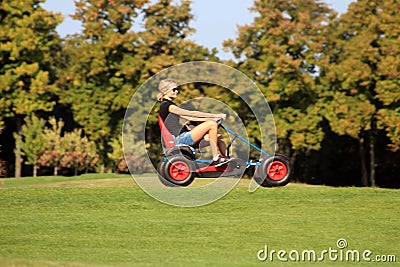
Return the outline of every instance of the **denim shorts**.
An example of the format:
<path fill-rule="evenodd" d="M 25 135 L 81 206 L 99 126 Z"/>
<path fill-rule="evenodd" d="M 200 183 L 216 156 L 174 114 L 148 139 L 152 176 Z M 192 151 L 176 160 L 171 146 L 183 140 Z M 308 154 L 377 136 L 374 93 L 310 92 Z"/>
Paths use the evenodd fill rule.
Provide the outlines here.
<path fill-rule="evenodd" d="M 195 144 L 195 142 L 192 137 L 190 132 L 185 132 L 176 137 L 174 136 L 176 144 L 179 145 L 187 145 L 191 146 Z"/>

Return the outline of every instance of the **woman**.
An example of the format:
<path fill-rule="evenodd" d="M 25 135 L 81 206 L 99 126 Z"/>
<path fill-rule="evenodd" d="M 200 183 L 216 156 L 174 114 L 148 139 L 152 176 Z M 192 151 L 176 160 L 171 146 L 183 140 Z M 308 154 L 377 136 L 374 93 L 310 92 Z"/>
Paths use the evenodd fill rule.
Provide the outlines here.
<path fill-rule="evenodd" d="M 161 102 L 159 114 L 167 128 L 174 137 L 177 144 L 180 145 L 187 145 L 192 146 L 201 141 L 203 138 L 210 142 L 213 158 L 211 165 L 220 166 L 230 161 L 231 160 L 225 157 L 226 149 L 226 145 L 222 138 L 219 138 L 218 131 L 218 125 L 217 121 L 226 119 L 226 114 L 214 114 L 196 111 L 190 111 L 179 107 L 172 102 L 177 96 L 179 90 L 177 89 L 178 85 L 174 80 L 167 79 L 160 81 L 158 88 L 159 92 L 156 99 Z M 180 118 L 186 119 L 192 121 L 203 122 L 190 130 L 178 123 Z"/>

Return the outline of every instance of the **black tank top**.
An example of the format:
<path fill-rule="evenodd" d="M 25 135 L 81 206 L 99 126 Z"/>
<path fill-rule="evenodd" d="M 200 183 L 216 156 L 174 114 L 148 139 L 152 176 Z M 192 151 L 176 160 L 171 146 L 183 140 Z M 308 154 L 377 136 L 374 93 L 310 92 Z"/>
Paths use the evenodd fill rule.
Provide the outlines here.
<path fill-rule="evenodd" d="M 169 131 L 172 135 L 177 136 L 182 133 L 187 131 L 186 127 L 185 127 L 179 123 L 179 116 L 173 113 L 169 112 L 169 108 L 171 105 L 175 105 L 172 101 L 168 100 L 163 100 L 161 103 L 159 113 L 160 116 L 164 122 L 165 125 Z"/>

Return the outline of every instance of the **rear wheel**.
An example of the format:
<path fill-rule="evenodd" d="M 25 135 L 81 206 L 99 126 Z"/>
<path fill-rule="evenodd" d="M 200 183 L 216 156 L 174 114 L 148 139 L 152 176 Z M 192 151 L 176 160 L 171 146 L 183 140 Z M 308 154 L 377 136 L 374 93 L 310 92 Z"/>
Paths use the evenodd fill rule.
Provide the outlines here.
<path fill-rule="evenodd" d="M 166 160 L 165 162 L 164 159 L 158 163 L 157 168 L 158 177 L 160 181 L 163 185 L 171 187 L 175 187 L 177 185 L 175 185 L 167 180 L 166 181 L 165 174 L 165 170 Z"/>
<path fill-rule="evenodd" d="M 280 154 L 276 154 L 272 156 L 265 159 L 261 162 L 260 171 L 258 172 L 260 177 L 255 178 L 256 182 L 262 186 L 266 187 L 271 186 L 284 186 L 289 183 L 292 177 L 293 169 L 290 160 L 285 156 Z"/>
<path fill-rule="evenodd" d="M 195 167 L 193 161 L 184 156 L 180 155 L 174 155 L 168 159 L 164 166 L 164 178 L 169 182 L 175 185 L 182 186 L 187 186 L 193 182 L 195 175 Z"/>

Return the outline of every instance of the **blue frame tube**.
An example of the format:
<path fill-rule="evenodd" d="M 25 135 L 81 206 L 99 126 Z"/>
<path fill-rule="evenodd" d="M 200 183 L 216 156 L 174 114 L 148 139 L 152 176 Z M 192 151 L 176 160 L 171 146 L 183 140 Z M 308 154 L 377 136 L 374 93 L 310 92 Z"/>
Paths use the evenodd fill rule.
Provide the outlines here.
<path fill-rule="evenodd" d="M 230 134 L 234 135 L 236 137 L 243 142 L 247 144 L 253 148 L 267 156 L 269 156 L 271 155 L 260 148 L 256 146 L 244 138 L 238 135 L 234 132 L 225 126 L 221 124 L 220 126 L 226 131 Z"/>

